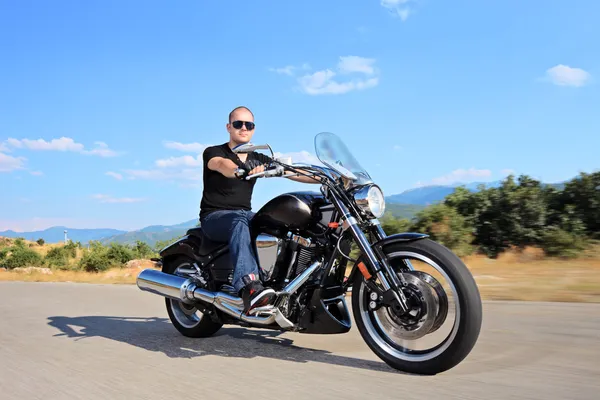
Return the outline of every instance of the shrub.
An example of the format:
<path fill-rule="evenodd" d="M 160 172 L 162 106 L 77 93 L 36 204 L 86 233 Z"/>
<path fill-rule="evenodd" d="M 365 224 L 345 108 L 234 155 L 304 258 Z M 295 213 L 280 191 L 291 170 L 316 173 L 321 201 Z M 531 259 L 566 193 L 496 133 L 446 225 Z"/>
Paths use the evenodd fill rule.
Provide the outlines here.
<path fill-rule="evenodd" d="M 45 244 L 45 240 L 42 238 L 40 238 L 36 241 L 38 245 L 43 246 Z"/>
<path fill-rule="evenodd" d="M 104 271 L 108 269 L 112 266 L 111 262 L 107 256 L 105 252 L 97 251 L 91 250 L 93 251 L 86 251 L 81 259 L 79 263 L 80 268 L 88 272 L 99 272 Z"/>
<path fill-rule="evenodd" d="M 9 254 L 10 248 L 8 247 L 3 247 L 5 248 L 0 248 L 0 265 L 2 265 L 2 261 L 7 258 L 8 252 Z"/>
<path fill-rule="evenodd" d="M 117 264 L 120 266 L 135 258 L 134 252 L 130 248 L 125 245 L 117 243 L 111 243 L 108 249 L 106 254 L 109 260 L 115 264 Z"/>
<path fill-rule="evenodd" d="M 457 253 L 460 256 L 470 255 L 473 251 L 471 244 L 473 237 L 473 227 L 453 208 L 444 204 L 436 204 L 425 209 L 417 214 L 417 220 L 410 229 L 411 231 L 425 233 L 430 235 L 431 239 L 440 243 Z"/>
<path fill-rule="evenodd" d="M 68 249 L 66 247 L 56 247 L 49 250 L 44 259 L 45 263 L 50 266 L 54 266 L 63 268 L 69 266 L 69 259 L 75 257 L 74 253 Z"/>
<path fill-rule="evenodd" d="M 28 267 L 36 267 L 42 265 L 42 258 L 40 254 L 29 248 L 24 246 L 15 246 L 11 248 L 3 250 L 4 256 L 0 257 L 0 266 L 9 269 Z M 7 256 L 8 250 L 10 250 L 10 255 Z"/>
<path fill-rule="evenodd" d="M 542 240 L 542 248 L 547 255 L 565 258 L 572 258 L 576 257 L 587 248 L 586 243 L 582 237 L 568 232 L 557 227 L 550 227 L 547 231 L 543 233 Z"/>
<path fill-rule="evenodd" d="M 154 255 L 154 252 L 152 248 L 145 242 L 139 241 L 140 240 L 136 241 L 136 245 L 134 247 L 135 258 L 145 259 L 150 258 Z"/>
<path fill-rule="evenodd" d="M 104 246 L 99 242 L 93 241 L 89 243 L 90 249 L 85 251 L 79 263 L 79 267 L 88 272 L 97 272 L 104 271 L 113 267 L 123 267 L 125 263 L 135 258 L 134 251 L 126 245 L 115 243 L 111 243 L 109 247 Z"/>

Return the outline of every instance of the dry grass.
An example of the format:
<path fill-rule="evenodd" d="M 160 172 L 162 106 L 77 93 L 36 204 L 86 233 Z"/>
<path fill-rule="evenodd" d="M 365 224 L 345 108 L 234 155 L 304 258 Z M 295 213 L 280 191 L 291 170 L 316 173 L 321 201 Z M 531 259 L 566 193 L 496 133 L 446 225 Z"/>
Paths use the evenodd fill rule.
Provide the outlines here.
<path fill-rule="evenodd" d="M 153 268 L 158 269 L 153 261 L 145 260 L 131 260 L 125 268 L 114 268 L 103 272 L 93 273 L 82 271 L 73 271 L 44 268 L 36 268 L 32 267 L 7 271 L 0 268 L 0 281 L 50 282 L 64 282 L 87 283 L 112 284 L 135 284 L 137 275 L 145 268 Z"/>
<path fill-rule="evenodd" d="M 600 302 L 600 251 L 596 248 L 591 251 L 584 257 L 566 260 L 546 258 L 542 253 L 534 249 L 527 249 L 522 253 L 512 251 L 502 255 L 495 260 L 480 256 L 471 256 L 463 259 L 473 274 L 483 297 L 487 299 L 506 300 L 583 302 Z"/>
<path fill-rule="evenodd" d="M 506 252 L 496 259 L 490 259 L 480 255 L 465 257 L 464 261 L 474 276 L 484 299 L 540 301 L 593 302 L 600 302 L 600 246 L 596 246 L 579 258 L 566 260 L 547 258 L 541 250 L 528 248 L 521 252 L 514 250 Z M 155 268 L 155 264 L 148 260 L 133 260 L 124 268 L 117 268 L 98 273 L 41 268 L 28 268 L 9 271 L 0 269 L 0 281 L 59 282 L 122 284 L 135 284 L 136 277 L 143 268 Z M 27 242 L 28 246 L 44 255 L 53 247 L 62 246 L 62 244 L 46 244 L 41 246 L 34 242 Z M 421 264 L 413 263 L 417 269 L 433 273 Z M 11 239 L 0 238 L 0 248 L 4 242 Z M 81 250 L 78 250 L 77 258 L 81 257 Z"/>

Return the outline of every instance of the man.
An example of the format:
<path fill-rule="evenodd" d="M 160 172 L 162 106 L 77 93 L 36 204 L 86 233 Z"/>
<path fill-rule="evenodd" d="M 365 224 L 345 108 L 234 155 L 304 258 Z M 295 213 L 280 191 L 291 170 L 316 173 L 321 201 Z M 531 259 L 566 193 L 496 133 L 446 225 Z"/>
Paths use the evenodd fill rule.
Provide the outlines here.
<path fill-rule="evenodd" d="M 203 153 L 204 172 L 203 181 L 204 188 L 201 203 L 200 221 L 202 229 L 211 240 L 229 243 L 232 260 L 234 267 L 233 286 L 243 300 L 246 313 L 255 308 L 272 304 L 276 298 L 274 289 L 263 287 L 259 274 L 259 269 L 249 229 L 254 214 L 251 210 L 251 199 L 256 179 L 245 180 L 246 176 L 264 171 L 266 164 L 271 163 L 271 158 L 261 153 L 236 154 L 231 150 L 236 146 L 250 142 L 255 131 L 254 114 L 246 107 L 240 106 L 231 111 L 226 128 L 229 133 L 229 142 L 220 145 L 209 147 Z M 318 178 L 300 177 L 295 176 L 290 179 L 306 183 L 319 183 Z M 240 170 L 247 171 L 243 174 Z"/>

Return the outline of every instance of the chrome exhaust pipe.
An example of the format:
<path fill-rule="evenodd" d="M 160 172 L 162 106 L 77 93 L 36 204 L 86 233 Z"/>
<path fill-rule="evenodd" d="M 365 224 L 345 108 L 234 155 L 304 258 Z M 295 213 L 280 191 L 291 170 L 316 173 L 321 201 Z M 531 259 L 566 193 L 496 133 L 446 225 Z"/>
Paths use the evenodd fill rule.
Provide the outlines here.
<path fill-rule="evenodd" d="M 250 316 L 243 314 L 243 299 L 219 292 L 215 293 L 196 286 L 193 280 L 151 269 L 145 269 L 137 277 L 136 282 L 139 289 L 165 297 L 181 301 L 185 303 L 191 304 L 198 301 L 208 305 L 215 305 L 218 309 L 235 318 L 250 324 L 264 326 L 270 325 L 276 322 L 283 327 L 289 327 L 293 326 L 281 313 L 277 308 L 271 311 L 267 317 L 254 316 Z"/>
<path fill-rule="evenodd" d="M 193 300 L 187 297 L 187 288 L 191 282 L 190 280 L 175 275 L 163 273 L 163 272 L 152 269 L 145 269 L 137 276 L 136 283 L 139 289 L 169 298 L 182 301 L 186 303 L 191 303 Z"/>
<path fill-rule="evenodd" d="M 299 275 L 293 280 L 286 285 L 280 294 L 290 295 L 297 291 L 308 279 L 321 265 L 321 261 L 316 261 L 308 267 Z"/>
<path fill-rule="evenodd" d="M 284 328 L 290 328 L 294 325 L 285 317 L 277 307 L 269 310 L 259 311 L 259 315 L 264 312 L 269 315 L 265 317 L 259 316 L 251 316 L 243 314 L 243 299 L 221 292 L 212 292 L 199 287 L 190 279 L 166 273 L 152 269 L 144 269 L 137 277 L 136 282 L 139 289 L 190 304 L 198 301 L 208 305 L 213 305 L 223 312 L 237 319 L 253 325 L 267 326 L 275 323 Z M 321 261 L 316 261 L 292 281 L 277 295 L 289 296 L 298 290 L 321 265 Z"/>

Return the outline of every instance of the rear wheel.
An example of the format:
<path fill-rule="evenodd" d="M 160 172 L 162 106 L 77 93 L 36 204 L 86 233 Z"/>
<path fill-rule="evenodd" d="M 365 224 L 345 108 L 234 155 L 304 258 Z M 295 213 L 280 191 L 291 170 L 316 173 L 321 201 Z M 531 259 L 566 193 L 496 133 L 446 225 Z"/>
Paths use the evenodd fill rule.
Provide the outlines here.
<path fill-rule="evenodd" d="M 482 307 L 479 291 L 473 278 L 466 266 L 459 258 L 444 246 L 428 239 L 422 239 L 417 241 L 388 244 L 384 249 L 388 262 L 398 275 L 402 273 L 408 285 L 404 289 L 410 311 L 406 314 L 380 304 L 378 296 L 369 289 L 360 273 L 356 273 L 352 291 L 352 302 L 353 314 L 361 336 L 375 354 L 393 368 L 411 373 L 429 375 L 439 373 L 452 368 L 461 362 L 472 350 L 478 338 L 482 322 Z"/>
<path fill-rule="evenodd" d="M 180 301 L 169 298 L 165 298 L 167 312 L 172 323 L 179 332 L 186 337 L 199 338 L 208 337 L 213 335 L 221 328 L 223 324 L 214 322 L 209 316 L 205 315 L 193 305 L 187 304 Z M 179 269 L 194 269 L 192 261 L 188 257 L 181 256 L 169 261 L 163 265 L 162 272 L 181 276 L 185 277 L 186 275 L 179 273 Z"/>

